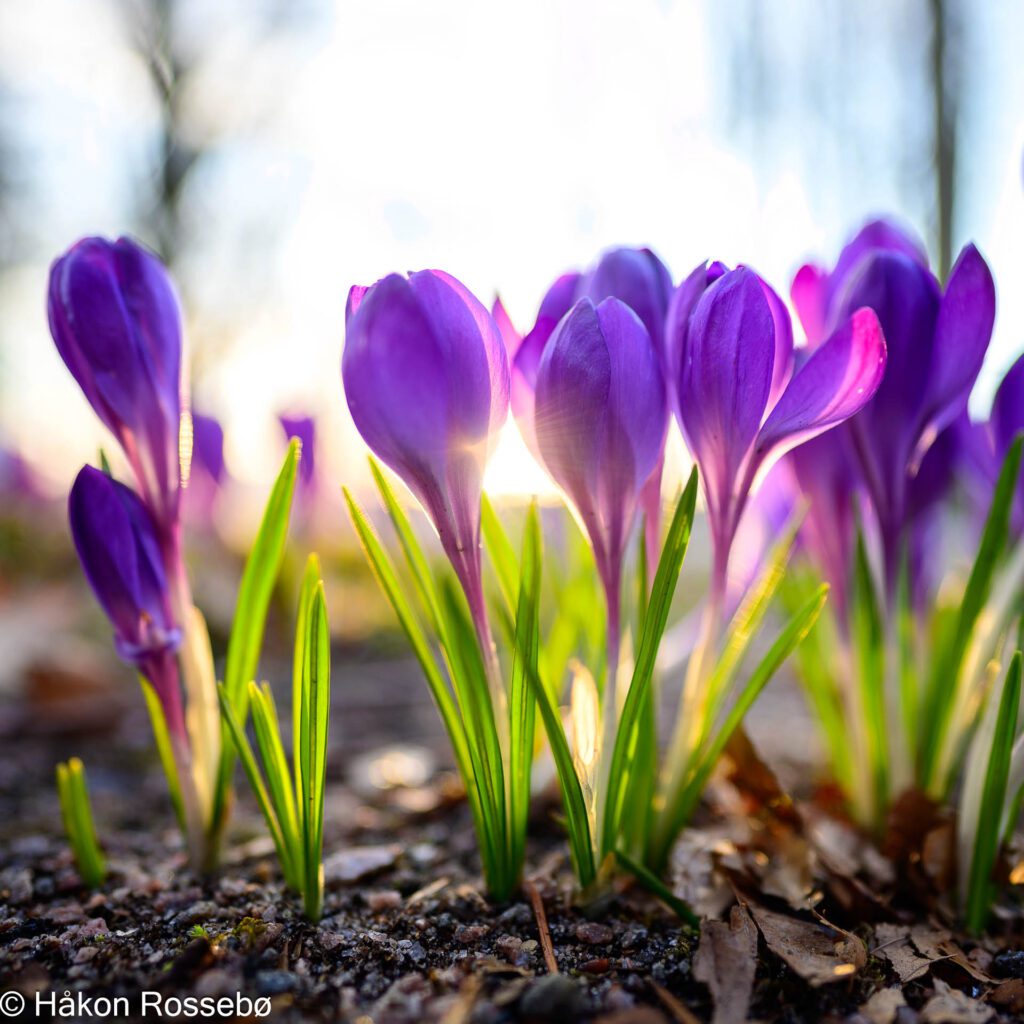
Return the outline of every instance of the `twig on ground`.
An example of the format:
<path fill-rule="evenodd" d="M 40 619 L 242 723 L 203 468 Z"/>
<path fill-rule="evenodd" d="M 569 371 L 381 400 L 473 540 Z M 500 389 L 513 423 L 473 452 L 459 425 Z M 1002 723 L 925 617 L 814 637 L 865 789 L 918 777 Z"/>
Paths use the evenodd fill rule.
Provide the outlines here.
<path fill-rule="evenodd" d="M 523 887 L 531 904 L 536 919 L 540 942 L 546 966 L 549 974 L 558 974 L 559 970 L 549 929 L 543 901 L 538 888 L 532 880 L 524 880 Z"/>

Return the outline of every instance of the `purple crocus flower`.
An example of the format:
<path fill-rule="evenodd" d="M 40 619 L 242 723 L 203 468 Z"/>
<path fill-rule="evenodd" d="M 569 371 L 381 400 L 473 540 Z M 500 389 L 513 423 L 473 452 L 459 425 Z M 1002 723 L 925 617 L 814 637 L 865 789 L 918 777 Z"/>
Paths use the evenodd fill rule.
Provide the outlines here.
<path fill-rule="evenodd" d="M 788 450 L 858 413 L 877 390 L 886 364 L 886 349 L 877 317 L 869 310 L 857 310 L 820 346 L 790 376 L 777 377 L 778 331 L 776 320 L 784 310 L 772 304 L 759 277 L 747 268 L 738 268 L 719 277 L 703 291 L 688 320 L 675 395 L 677 416 L 691 451 L 700 468 L 712 534 L 715 560 L 711 595 L 712 605 L 720 607 L 724 598 L 730 548 L 752 486 L 759 471 Z"/>
<path fill-rule="evenodd" d="M 594 266 L 585 273 L 567 272 L 553 283 L 544 296 L 533 328 L 517 343 L 514 329 L 498 303 L 494 310 L 504 337 L 515 346 L 510 350 L 511 368 L 511 407 L 518 426 L 529 448 L 539 458 L 533 431 L 533 410 L 537 371 L 543 354 L 556 326 L 580 298 L 589 298 L 595 305 L 610 297 L 617 298 L 631 308 L 644 324 L 660 355 L 663 345 L 665 319 L 672 292 L 671 276 L 663 263 L 650 249 L 619 247 L 605 251 Z"/>
<path fill-rule="evenodd" d="M 669 415 L 660 359 L 646 328 L 636 313 L 617 298 L 607 298 L 597 305 L 583 297 L 559 323 L 545 348 L 537 372 L 533 429 L 543 464 L 572 501 L 588 533 L 608 601 L 609 679 L 614 680 L 618 645 L 620 580 L 623 555 L 633 522 L 640 492 L 660 458 Z"/>
<path fill-rule="evenodd" d="M 179 437 L 182 402 L 182 340 L 179 308 L 171 281 L 157 257 L 130 239 L 107 240 L 90 236 L 81 240 L 53 263 L 49 276 L 48 311 L 50 329 L 58 351 L 97 414 L 122 445 L 136 478 L 140 492 L 164 532 L 176 521 L 180 486 Z"/>
<path fill-rule="evenodd" d="M 287 441 L 297 437 L 301 446 L 301 457 L 299 463 L 299 480 L 304 489 L 314 488 L 316 478 L 315 459 L 316 423 L 314 417 L 306 415 L 280 415 L 278 419 Z"/>
<path fill-rule="evenodd" d="M 480 561 L 480 505 L 483 470 L 498 431 L 506 419 L 509 399 L 509 366 L 499 329 L 485 307 L 456 278 L 435 269 L 404 276 L 390 275 L 369 288 L 351 288 L 346 313 L 346 338 L 342 366 L 345 395 L 355 424 L 369 447 L 406 482 L 433 520 L 443 547 L 462 584 L 482 640 L 489 648 Z"/>
<path fill-rule="evenodd" d="M 175 653 L 182 641 L 182 631 L 174 620 L 157 531 L 148 510 L 133 491 L 94 468 L 86 466 L 79 472 L 69 495 L 69 517 L 74 544 L 87 579 L 113 627 L 116 650 L 122 659 L 136 667 L 153 686 L 161 701 L 172 735 L 186 737 Z"/>
<path fill-rule="evenodd" d="M 838 314 L 867 305 L 876 312 L 882 325 L 889 353 L 887 374 L 872 402 L 850 423 L 850 430 L 881 534 L 888 592 L 892 593 L 896 583 L 903 530 L 908 512 L 908 485 L 927 450 L 939 433 L 963 411 L 989 345 L 995 312 L 994 283 L 985 262 L 973 246 L 966 247 L 958 257 L 944 294 L 929 271 L 920 263 L 900 253 L 879 249 L 865 256 L 838 296 Z"/>

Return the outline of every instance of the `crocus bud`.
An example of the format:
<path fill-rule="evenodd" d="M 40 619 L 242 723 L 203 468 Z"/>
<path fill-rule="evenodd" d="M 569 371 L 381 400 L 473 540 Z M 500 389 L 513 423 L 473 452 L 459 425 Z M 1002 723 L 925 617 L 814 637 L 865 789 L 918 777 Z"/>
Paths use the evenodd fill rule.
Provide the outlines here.
<path fill-rule="evenodd" d="M 307 490 L 315 486 L 316 477 L 315 458 L 316 422 L 312 416 L 292 415 L 279 415 L 278 420 L 287 441 L 297 437 L 301 446 L 301 452 L 298 471 L 300 485 Z"/>
<path fill-rule="evenodd" d="M 121 444 L 136 476 L 140 493 L 157 518 L 160 530 L 168 530 L 177 517 L 180 481 L 179 438 L 182 403 L 182 338 L 178 303 L 167 272 L 155 255 L 125 237 L 113 242 L 91 236 L 78 242 L 52 265 L 49 278 L 48 311 L 50 329 L 58 351 L 97 414 Z"/>
<path fill-rule="evenodd" d="M 342 371 L 346 397 L 355 425 L 370 448 L 406 482 L 432 518 L 444 548 L 467 590 L 479 588 L 479 531 L 481 487 L 484 468 L 497 433 L 507 416 L 509 389 L 508 363 L 500 333 L 488 311 L 459 281 L 441 271 L 427 270 L 404 277 L 391 274 L 368 289 L 356 287 L 349 294 Z M 470 596 L 470 603 L 482 602 L 482 594 Z"/>
<path fill-rule="evenodd" d="M 669 416 L 659 357 L 647 331 L 637 315 L 621 301 L 610 297 L 596 306 L 583 297 L 557 327 L 545 349 L 537 373 L 534 430 L 543 464 L 572 501 L 589 535 L 609 601 L 609 634 L 617 628 L 618 600 L 622 558 L 635 513 L 639 493 L 659 459 Z"/>
<path fill-rule="evenodd" d="M 169 592 L 157 532 L 148 510 L 134 492 L 97 469 L 87 466 L 80 471 L 69 494 L 69 517 L 74 544 L 87 579 L 113 627 L 116 650 L 122 659 L 135 666 L 153 685 L 165 707 L 169 726 L 184 735 L 174 653 L 182 642 L 182 631 L 172 617 Z"/>
<path fill-rule="evenodd" d="M 885 344 L 876 316 L 868 310 L 858 310 L 824 343 L 800 364 L 775 400 L 773 396 L 777 354 L 776 315 L 759 278 L 745 267 L 725 274 L 704 291 L 691 316 L 675 394 L 676 410 L 686 441 L 701 470 L 716 559 L 713 593 L 719 601 L 724 593 L 729 550 L 756 474 L 785 452 L 857 413 L 877 390 L 885 365 Z"/>

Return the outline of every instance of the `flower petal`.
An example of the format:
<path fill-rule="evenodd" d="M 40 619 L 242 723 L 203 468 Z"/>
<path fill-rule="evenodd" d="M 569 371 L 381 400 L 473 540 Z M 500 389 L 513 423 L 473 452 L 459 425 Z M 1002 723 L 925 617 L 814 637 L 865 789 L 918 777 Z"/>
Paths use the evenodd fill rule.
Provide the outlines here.
<path fill-rule="evenodd" d="M 858 311 L 806 360 L 796 373 L 759 433 L 757 441 L 757 452 L 762 458 L 770 452 L 777 455 L 845 420 L 861 410 L 877 391 L 886 367 L 886 347 L 877 315 L 867 308 Z"/>
<path fill-rule="evenodd" d="M 828 273 L 822 266 L 807 263 L 798 270 L 792 282 L 790 295 L 805 334 L 808 348 L 814 349 L 825 339 L 827 313 L 827 289 Z"/>
<path fill-rule="evenodd" d="M 638 492 L 657 465 L 666 433 L 668 416 L 664 382 L 654 344 L 637 313 L 625 303 L 615 298 L 607 298 L 597 306 L 596 313 L 610 358 L 609 406 L 606 421 L 609 431 L 605 458 L 615 459 L 615 449 L 622 440 L 629 448 L 621 453 L 624 460 L 628 458 L 632 471 L 631 490 Z"/>
<path fill-rule="evenodd" d="M 1024 430 L 1024 355 L 1022 355 L 1014 363 L 1004 376 L 998 388 L 992 404 L 991 422 L 996 451 L 1003 456 L 1019 433 Z"/>
<path fill-rule="evenodd" d="M 918 263 L 899 253 L 877 251 L 866 256 L 848 285 L 839 307 L 848 314 L 865 305 L 877 314 L 885 340 L 887 355 L 885 375 L 873 400 L 852 423 L 858 453 L 878 516 L 889 531 L 902 514 L 907 469 L 921 435 L 921 416 L 927 389 L 927 369 L 931 362 L 939 300 L 939 287 L 933 276 Z"/>
<path fill-rule="evenodd" d="M 502 338 L 510 365 L 514 358 L 517 350 L 522 341 L 522 336 L 515 328 L 499 296 L 495 296 L 491 312 Z"/>
<path fill-rule="evenodd" d="M 968 245 L 961 252 L 953 268 L 939 307 L 928 388 L 922 412 L 922 426 L 933 438 L 964 409 L 981 367 L 990 341 L 995 317 L 995 286 L 987 264 L 973 245 Z"/>
<path fill-rule="evenodd" d="M 605 436 L 611 386 L 611 360 L 594 304 L 588 299 L 581 299 L 559 323 L 543 353 L 536 379 L 534 429 L 537 445 L 548 471 L 578 506 L 589 506 L 597 488 L 597 473 L 602 454 L 599 439 Z"/>
<path fill-rule="evenodd" d="M 342 367 L 346 397 L 355 425 L 370 448 L 416 490 L 417 480 L 425 475 L 436 480 L 444 476 L 450 428 L 447 374 L 442 345 L 407 279 L 392 274 L 365 291 L 347 325 Z"/>
<path fill-rule="evenodd" d="M 865 224 L 856 235 L 842 250 L 827 284 L 827 307 L 831 308 L 844 289 L 848 280 L 857 270 L 865 257 L 876 252 L 886 252 L 900 255 L 927 270 L 928 264 L 927 253 L 923 245 L 911 232 L 891 219 L 879 218 Z"/>
<path fill-rule="evenodd" d="M 767 408 L 772 409 L 781 396 L 793 373 L 794 361 L 793 332 L 789 312 L 775 290 L 762 278 L 757 275 L 771 310 L 774 326 L 775 348 L 771 384 Z"/>
<path fill-rule="evenodd" d="M 487 309 L 461 282 L 443 271 L 429 270 L 410 274 L 409 283 L 431 322 L 444 327 L 435 332 L 445 353 L 445 361 L 449 371 L 449 394 L 453 429 L 460 431 L 465 444 L 474 445 L 486 440 L 502 426 L 507 416 L 509 397 L 509 375 L 507 355 L 500 333 Z"/>

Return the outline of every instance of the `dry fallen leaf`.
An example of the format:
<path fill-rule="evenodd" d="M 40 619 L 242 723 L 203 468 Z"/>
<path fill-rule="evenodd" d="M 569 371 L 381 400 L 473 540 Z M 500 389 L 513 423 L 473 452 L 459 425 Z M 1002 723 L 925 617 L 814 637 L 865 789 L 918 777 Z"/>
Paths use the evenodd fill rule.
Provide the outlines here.
<path fill-rule="evenodd" d="M 909 930 L 910 939 L 921 954 L 929 960 L 946 960 L 956 965 L 977 981 L 986 984 L 994 980 L 979 965 L 969 960 L 947 930 L 930 927 L 926 925 L 918 925 Z"/>
<path fill-rule="evenodd" d="M 1016 977 L 1003 982 L 990 992 L 988 999 L 990 1003 L 1000 1007 L 1007 1012 L 1018 1015 L 1024 1014 L 1024 980 Z"/>
<path fill-rule="evenodd" d="M 901 988 L 896 987 L 877 990 L 860 1008 L 859 1013 L 872 1024 L 893 1024 L 897 1017 L 899 1009 L 907 1005 Z"/>
<path fill-rule="evenodd" d="M 795 918 L 766 909 L 751 902 L 749 908 L 769 948 L 814 987 L 847 979 L 863 968 L 867 960 L 867 953 L 863 943 L 859 938 L 820 919 L 816 922 Z"/>
<path fill-rule="evenodd" d="M 935 979 L 936 994 L 923 1006 L 920 1017 L 921 1024 L 984 1024 L 995 1016 L 995 1011 L 992 1007 L 973 998 L 948 985 L 940 979 Z"/>
<path fill-rule="evenodd" d="M 902 926 L 891 924 L 880 924 L 875 927 L 876 947 L 872 952 L 888 960 L 902 984 L 921 978 L 928 972 L 933 959 L 920 956 L 911 943 L 908 929 Z"/>
<path fill-rule="evenodd" d="M 757 930 L 746 909 L 740 905 L 732 906 L 729 922 L 706 920 L 702 922 L 699 948 L 694 961 L 694 976 L 709 988 L 714 1006 L 713 1024 L 739 1024 L 746 1020 L 757 964 Z"/>

